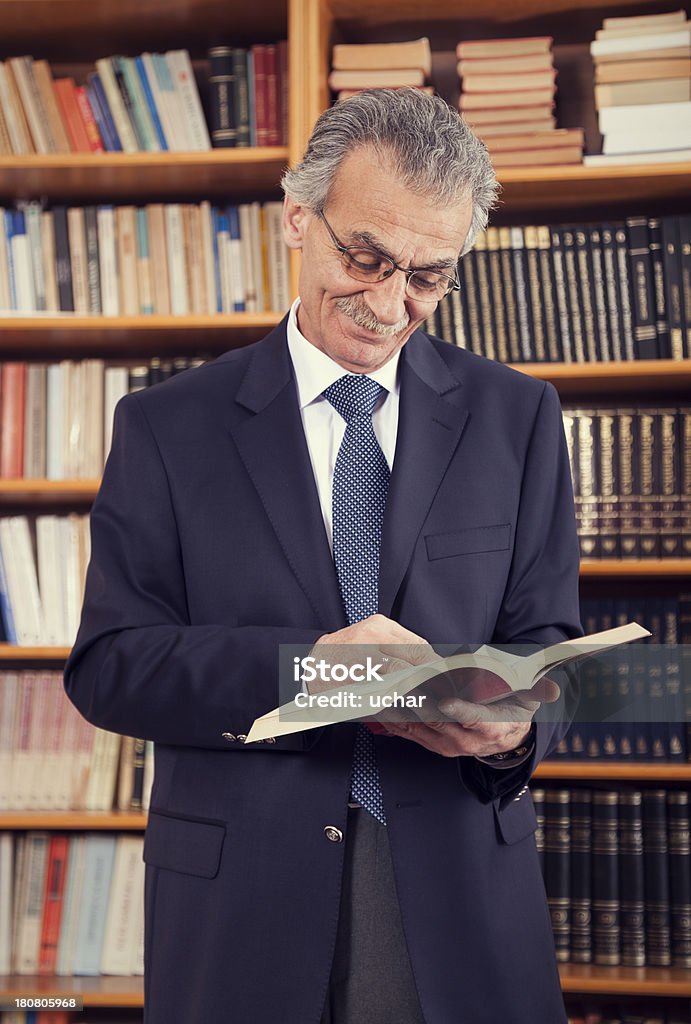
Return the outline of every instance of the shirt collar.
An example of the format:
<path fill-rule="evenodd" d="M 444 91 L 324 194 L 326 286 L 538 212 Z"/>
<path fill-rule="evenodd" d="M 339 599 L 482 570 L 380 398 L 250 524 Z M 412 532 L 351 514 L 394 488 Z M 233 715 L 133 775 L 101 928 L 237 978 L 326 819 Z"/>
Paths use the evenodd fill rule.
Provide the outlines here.
<path fill-rule="evenodd" d="M 290 310 L 287 328 L 287 337 L 290 356 L 294 367 L 300 407 L 303 408 L 322 396 L 323 391 L 346 374 L 346 370 L 305 338 L 298 328 L 297 309 L 301 301 L 298 296 Z M 397 371 L 400 354 L 400 349 L 386 364 L 377 370 L 366 374 L 389 392 L 398 394 L 399 388 Z"/>

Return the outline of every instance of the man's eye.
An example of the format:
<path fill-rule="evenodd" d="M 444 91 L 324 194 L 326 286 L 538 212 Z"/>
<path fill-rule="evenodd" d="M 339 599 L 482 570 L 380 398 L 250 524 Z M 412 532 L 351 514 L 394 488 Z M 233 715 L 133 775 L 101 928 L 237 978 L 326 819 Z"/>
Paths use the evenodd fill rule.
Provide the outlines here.
<path fill-rule="evenodd" d="M 442 279 L 440 275 L 436 273 L 422 273 L 418 272 L 412 276 L 412 280 L 415 286 L 416 287 L 422 290 L 436 290 L 439 286 Z"/>
<path fill-rule="evenodd" d="M 351 263 L 356 269 L 365 270 L 379 270 L 382 264 L 381 256 L 375 252 L 368 250 L 349 250 L 348 257 Z"/>

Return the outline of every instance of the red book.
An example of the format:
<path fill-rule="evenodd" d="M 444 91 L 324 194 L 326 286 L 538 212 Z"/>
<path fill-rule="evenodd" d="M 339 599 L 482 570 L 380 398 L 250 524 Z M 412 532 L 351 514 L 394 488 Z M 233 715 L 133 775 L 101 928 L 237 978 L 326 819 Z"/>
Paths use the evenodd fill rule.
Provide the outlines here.
<path fill-rule="evenodd" d="M 25 384 L 26 368 L 25 363 L 3 363 L 0 375 L 0 384 L 2 397 L 0 419 L 0 477 L 8 479 L 23 477 L 25 401 Z"/>
<path fill-rule="evenodd" d="M 83 152 L 88 153 L 92 151 L 85 123 L 80 111 L 76 86 L 74 80 L 70 78 L 53 80 L 53 86 L 60 111 L 74 152 Z"/>
<path fill-rule="evenodd" d="M 254 87 L 255 133 L 257 146 L 268 146 L 268 95 L 266 46 L 257 43 L 252 48 L 254 79 Z"/>
<path fill-rule="evenodd" d="M 60 928 L 69 844 L 68 836 L 58 834 L 51 837 L 45 883 L 42 928 L 39 961 L 39 975 L 53 975 L 55 971 Z"/>
<path fill-rule="evenodd" d="M 103 152 L 104 148 L 88 97 L 87 91 L 85 86 L 76 86 L 76 95 L 79 112 L 85 127 L 87 137 L 91 152 Z"/>
<path fill-rule="evenodd" d="M 288 46 L 287 39 L 277 42 L 278 80 L 278 90 L 279 112 L 278 116 L 279 132 L 279 145 L 288 145 Z"/>
<path fill-rule="evenodd" d="M 39 1011 L 36 1017 L 36 1024 L 70 1024 L 70 1016 L 69 1011 L 63 1011 L 46 1010 L 42 1011 Z"/>

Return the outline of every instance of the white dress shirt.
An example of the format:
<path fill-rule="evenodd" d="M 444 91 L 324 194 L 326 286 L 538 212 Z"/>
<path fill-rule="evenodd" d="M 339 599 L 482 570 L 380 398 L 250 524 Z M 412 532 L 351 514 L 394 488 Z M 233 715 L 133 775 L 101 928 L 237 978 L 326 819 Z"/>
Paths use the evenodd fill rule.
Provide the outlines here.
<path fill-rule="evenodd" d="M 298 297 L 291 308 L 287 329 L 288 347 L 295 373 L 301 417 L 329 544 L 332 550 L 332 487 L 335 463 L 346 427 L 345 421 L 327 399 L 323 397 L 324 390 L 349 372 L 306 339 L 299 329 L 297 319 Z M 366 375 L 381 385 L 385 390 L 377 401 L 372 418 L 373 428 L 390 470 L 393 465 L 397 436 L 399 405 L 399 390 L 398 373 L 399 351 L 381 368 Z"/>

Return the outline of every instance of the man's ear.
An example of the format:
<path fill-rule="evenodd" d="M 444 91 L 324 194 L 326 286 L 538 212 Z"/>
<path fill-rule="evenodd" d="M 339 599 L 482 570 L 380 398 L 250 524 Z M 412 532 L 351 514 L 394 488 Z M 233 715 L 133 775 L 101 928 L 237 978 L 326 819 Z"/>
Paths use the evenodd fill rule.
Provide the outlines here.
<path fill-rule="evenodd" d="M 302 250 L 305 234 L 312 212 L 288 196 L 284 196 L 282 225 L 284 241 L 289 248 L 297 250 Z"/>

